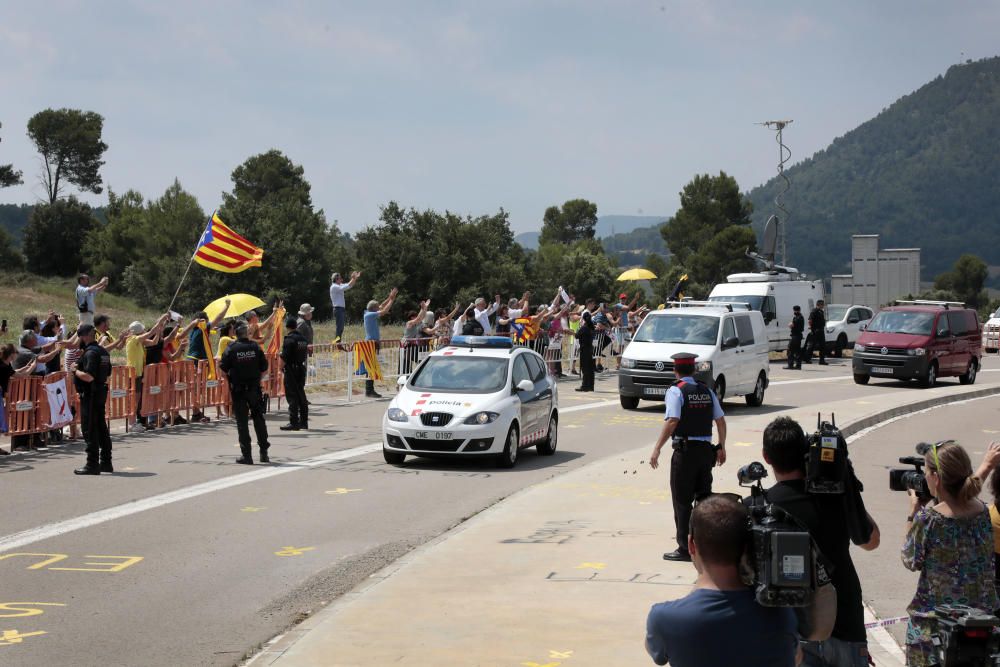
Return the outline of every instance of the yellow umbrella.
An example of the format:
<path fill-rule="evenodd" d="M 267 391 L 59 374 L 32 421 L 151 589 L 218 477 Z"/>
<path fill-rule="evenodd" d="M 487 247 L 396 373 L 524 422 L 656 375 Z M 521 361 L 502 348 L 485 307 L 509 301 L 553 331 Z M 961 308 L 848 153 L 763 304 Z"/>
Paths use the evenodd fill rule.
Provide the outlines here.
<path fill-rule="evenodd" d="M 227 317 L 233 317 L 241 315 L 251 310 L 265 305 L 264 301 L 257 297 L 249 294 L 240 293 L 223 296 L 213 301 L 204 308 L 204 312 L 208 315 L 209 322 L 213 320 L 221 312 L 225 305 L 225 301 L 229 299 L 231 303 L 227 313 Z"/>
<path fill-rule="evenodd" d="M 657 277 L 654 273 L 646 269 L 637 268 L 627 270 L 617 277 L 617 281 L 626 281 L 647 280 L 656 279 Z"/>

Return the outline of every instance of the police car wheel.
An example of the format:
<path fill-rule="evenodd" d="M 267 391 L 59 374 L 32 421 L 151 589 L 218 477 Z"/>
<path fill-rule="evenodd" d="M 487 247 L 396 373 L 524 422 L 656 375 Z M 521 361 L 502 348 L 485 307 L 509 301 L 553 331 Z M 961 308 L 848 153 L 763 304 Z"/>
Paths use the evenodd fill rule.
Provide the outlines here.
<path fill-rule="evenodd" d="M 406 458 L 406 455 L 402 453 L 396 452 L 383 448 L 383 456 L 386 463 L 393 465 L 400 465 L 404 463 Z"/>
<path fill-rule="evenodd" d="M 765 377 L 763 372 L 761 372 L 758 377 L 753 393 L 745 395 L 746 404 L 750 407 L 757 407 L 763 404 L 765 388 Z"/>
<path fill-rule="evenodd" d="M 507 435 L 506 444 L 502 453 L 498 455 L 497 462 L 498 467 L 503 468 L 513 468 L 517 461 L 519 444 L 519 432 L 516 423 L 511 425 Z"/>
<path fill-rule="evenodd" d="M 550 420 L 548 433 L 545 439 L 537 444 L 536 447 L 538 454 L 547 456 L 555 454 L 557 446 L 558 420 L 557 415 L 553 414 Z"/>

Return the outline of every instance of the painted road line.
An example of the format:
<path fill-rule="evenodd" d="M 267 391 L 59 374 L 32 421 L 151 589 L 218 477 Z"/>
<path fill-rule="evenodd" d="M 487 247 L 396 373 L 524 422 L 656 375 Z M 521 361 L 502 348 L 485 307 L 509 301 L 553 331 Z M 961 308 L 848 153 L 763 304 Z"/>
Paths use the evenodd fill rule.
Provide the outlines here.
<path fill-rule="evenodd" d="M 192 498 L 297 471 L 311 468 L 380 451 L 383 443 L 378 442 L 291 463 L 283 464 L 198 484 L 83 515 L 75 518 L 49 524 L 5 536 L 0 538 L 0 553 L 103 523 Z"/>

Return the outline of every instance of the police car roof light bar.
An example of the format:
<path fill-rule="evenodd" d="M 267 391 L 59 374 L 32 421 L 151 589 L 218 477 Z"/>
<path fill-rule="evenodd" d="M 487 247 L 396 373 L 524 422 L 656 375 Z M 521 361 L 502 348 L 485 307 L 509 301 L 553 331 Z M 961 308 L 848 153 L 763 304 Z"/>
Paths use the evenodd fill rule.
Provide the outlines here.
<path fill-rule="evenodd" d="M 745 302 L 713 301 L 705 301 L 685 300 L 680 302 L 676 301 L 667 302 L 676 307 L 685 307 L 689 306 L 708 307 L 725 307 L 729 312 L 733 312 L 733 307 L 736 306 L 749 311 L 751 307 L 749 303 Z"/>
<path fill-rule="evenodd" d="M 895 304 L 917 305 L 940 306 L 947 310 L 951 306 L 965 307 L 965 302 L 951 301 L 923 300 L 896 300 Z"/>
<path fill-rule="evenodd" d="M 472 336 L 460 335 L 452 338 L 450 342 L 450 346 L 459 347 L 495 349 L 511 349 L 513 346 L 512 340 L 508 337 L 500 336 Z"/>

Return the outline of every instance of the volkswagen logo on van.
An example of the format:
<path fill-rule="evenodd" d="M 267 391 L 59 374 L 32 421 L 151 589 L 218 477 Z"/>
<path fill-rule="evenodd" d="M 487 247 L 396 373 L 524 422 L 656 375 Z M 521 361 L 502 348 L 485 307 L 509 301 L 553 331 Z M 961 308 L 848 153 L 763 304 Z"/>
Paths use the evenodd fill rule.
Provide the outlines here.
<path fill-rule="evenodd" d="M 887 355 L 889 351 L 887 347 L 882 347 L 881 350 L 881 354 L 883 355 Z"/>
<path fill-rule="evenodd" d="M 663 361 L 659 361 L 655 363 L 655 370 L 659 372 L 663 371 L 665 367 Z"/>

